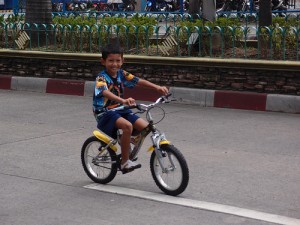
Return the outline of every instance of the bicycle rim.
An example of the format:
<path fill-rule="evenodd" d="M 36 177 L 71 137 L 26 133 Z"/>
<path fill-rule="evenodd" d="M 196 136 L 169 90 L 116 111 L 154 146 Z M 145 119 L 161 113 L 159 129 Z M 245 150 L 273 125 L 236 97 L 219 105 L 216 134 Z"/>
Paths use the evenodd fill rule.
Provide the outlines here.
<path fill-rule="evenodd" d="M 153 177 L 158 187 L 167 194 L 172 195 L 177 195 L 183 192 L 186 188 L 188 184 L 189 177 L 189 173 L 187 165 L 185 160 L 183 156 L 175 147 L 167 145 L 164 149 L 166 153 L 166 156 L 162 158 L 163 163 L 164 167 L 164 171 L 159 163 L 158 159 L 154 151 L 152 155 L 150 163 L 151 171 Z"/>
<path fill-rule="evenodd" d="M 117 172 L 117 167 L 115 163 L 116 155 L 111 149 L 101 149 L 105 144 L 95 137 L 91 137 L 85 142 L 82 148 L 82 152 L 81 156 L 82 162 L 83 167 L 88 176 L 95 182 L 104 184 L 109 182 L 114 179 Z"/>

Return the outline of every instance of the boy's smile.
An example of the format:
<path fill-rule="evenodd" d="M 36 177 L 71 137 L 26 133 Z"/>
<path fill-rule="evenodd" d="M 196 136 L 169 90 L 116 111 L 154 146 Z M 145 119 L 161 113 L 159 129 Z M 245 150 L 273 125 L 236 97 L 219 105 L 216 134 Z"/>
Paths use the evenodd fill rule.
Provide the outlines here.
<path fill-rule="evenodd" d="M 109 54 L 106 59 L 103 59 L 102 57 L 101 62 L 104 67 L 105 65 L 106 71 L 111 77 L 115 77 L 117 76 L 117 72 L 121 67 L 123 63 L 124 60 L 121 54 Z"/>

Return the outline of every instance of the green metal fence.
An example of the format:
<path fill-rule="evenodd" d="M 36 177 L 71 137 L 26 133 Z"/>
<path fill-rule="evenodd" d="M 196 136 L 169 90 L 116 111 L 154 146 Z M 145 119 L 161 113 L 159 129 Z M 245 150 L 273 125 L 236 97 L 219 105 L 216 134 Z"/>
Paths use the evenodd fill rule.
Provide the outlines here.
<path fill-rule="evenodd" d="M 300 26 L 280 26 L 280 24 L 270 27 L 258 27 L 255 22 L 258 18 L 243 18 L 248 22 L 243 22 L 237 26 L 220 26 L 195 23 L 190 23 L 184 26 L 179 22 L 185 22 L 192 19 L 187 15 L 180 15 L 172 16 L 160 15 L 155 18 L 157 21 L 156 25 L 135 25 L 128 23 L 115 25 L 101 23 L 102 19 L 111 15 L 102 14 L 97 16 L 88 17 L 89 22 L 93 17 L 96 21 L 93 25 L 59 24 L 27 24 L 23 22 L 4 22 L 0 23 L 0 48 L 13 49 L 19 49 L 19 45 L 16 42 L 20 36 L 21 32 L 26 32 L 30 39 L 25 47 L 26 50 L 49 51 L 63 52 L 100 53 L 102 47 L 108 43 L 113 38 L 118 37 L 127 54 L 134 54 L 156 56 L 195 57 L 228 58 L 261 59 L 280 60 L 299 60 L 299 39 Z M 129 15 L 113 15 L 119 18 L 130 19 Z M 293 16 L 292 18 L 298 21 L 298 17 Z M 288 21 L 289 17 L 284 18 Z"/>

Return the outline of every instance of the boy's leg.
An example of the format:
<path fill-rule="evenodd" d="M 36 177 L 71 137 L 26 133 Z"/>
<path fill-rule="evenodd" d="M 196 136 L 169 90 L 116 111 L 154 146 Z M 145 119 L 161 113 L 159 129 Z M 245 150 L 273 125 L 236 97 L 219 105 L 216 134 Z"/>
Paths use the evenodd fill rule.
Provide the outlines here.
<path fill-rule="evenodd" d="M 121 148 L 122 158 L 121 164 L 124 164 L 129 158 L 130 141 L 131 135 L 133 128 L 132 124 L 127 120 L 121 117 L 116 120 L 116 126 L 117 128 L 122 130 L 121 144 Z"/>
<path fill-rule="evenodd" d="M 137 119 L 133 125 L 134 129 L 138 131 L 141 131 L 148 126 L 148 122 L 141 118 L 140 118 L 138 119 Z"/>
<path fill-rule="evenodd" d="M 141 164 L 138 164 L 129 160 L 130 146 L 130 141 L 133 128 L 131 122 L 121 117 L 117 119 L 115 124 L 117 128 L 122 129 L 121 146 L 121 152 L 122 156 L 121 163 L 121 169 L 123 173 L 125 173 L 133 171 L 133 170 L 141 167 Z"/>

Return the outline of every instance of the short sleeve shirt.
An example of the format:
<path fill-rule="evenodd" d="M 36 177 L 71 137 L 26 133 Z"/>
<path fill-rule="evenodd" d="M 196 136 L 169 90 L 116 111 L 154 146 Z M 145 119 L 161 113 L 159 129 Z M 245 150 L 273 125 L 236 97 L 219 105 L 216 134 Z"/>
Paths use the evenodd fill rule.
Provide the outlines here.
<path fill-rule="evenodd" d="M 94 112 L 99 113 L 104 111 L 108 109 L 116 107 L 120 105 L 118 102 L 112 101 L 102 95 L 104 90 L 108 90 L 114 94 L 122 98 L 123 98 L 124 92 L 124 87 L 132 88 L 138 83 L 139 79 L 139 78 L 129 73 L 122 69 L 120 69 L 117 73 L 116 79 L 107 74 L 105 70 L 99 73 L 96 78 L 95 87 L 93 97 L 93 106 Z"/>

